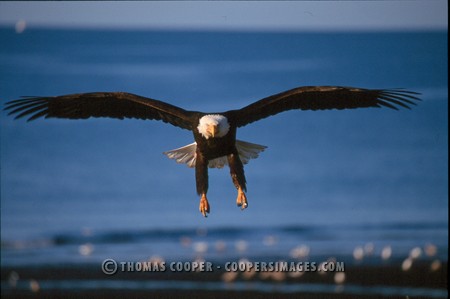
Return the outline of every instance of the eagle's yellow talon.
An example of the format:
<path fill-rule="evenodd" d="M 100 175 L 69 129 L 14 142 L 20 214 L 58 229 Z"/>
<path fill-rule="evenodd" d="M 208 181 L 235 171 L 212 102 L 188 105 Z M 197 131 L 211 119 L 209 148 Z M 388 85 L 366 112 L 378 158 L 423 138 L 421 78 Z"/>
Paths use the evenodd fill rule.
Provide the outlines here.
<path fill-rule="evenodd" d="M 237 202 L 237 206 L 241 207 L 242 210 L 246 209 L 248 206 L 247 198 L 244 192 L 240 187 L 238 190 Z"/>
<path fill-rule="evenodd" d="M 207 215 L 210 211 L 210 208 L 209 203 L 207 199 L 206 194 L 202 194 L 202 196 L 200 200 L 200 204 L 199 209 L 200 211 L 204 217 L 207 217 Z"/>

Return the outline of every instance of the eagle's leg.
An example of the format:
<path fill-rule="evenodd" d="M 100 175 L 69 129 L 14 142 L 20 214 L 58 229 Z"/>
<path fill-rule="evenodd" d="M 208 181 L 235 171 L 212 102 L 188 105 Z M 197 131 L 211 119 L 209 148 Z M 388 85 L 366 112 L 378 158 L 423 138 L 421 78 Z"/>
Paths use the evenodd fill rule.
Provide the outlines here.
<path fill-rule="evenodd" d="M 228 162 L 230 169 L 230 174 L 232 178 L 234 184 L 238 191 L 237 204 L 242 210 L 248 207 L 247 197 L 245 193 L 246 189 L 246 181 L 244 172 L 244 168 L 242 163 L 236 150 L 233 154 L 228 155 Z"/>
<path fill-rule="evenodd" d="M 207 215 L 210 211 L 209 203 L 207 199 L 206 194 L 208 190 L 208 162 L 201 153 L 197 150 L 196 157 L 197 155 L 195 167 L 196 173 L 196 183 L 197 191 L 198 195 L 201 195 L 199 209 L 203 216 L 207 218 Z"/>

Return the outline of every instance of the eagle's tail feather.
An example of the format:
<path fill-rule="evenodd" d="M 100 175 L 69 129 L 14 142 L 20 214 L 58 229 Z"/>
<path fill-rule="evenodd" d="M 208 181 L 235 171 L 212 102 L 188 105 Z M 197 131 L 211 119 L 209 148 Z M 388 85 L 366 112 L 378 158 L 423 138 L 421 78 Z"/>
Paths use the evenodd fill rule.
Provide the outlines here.
<path fill-rule="evenodd" d="M 240 158 L 243 164 L 247 164 L 248 163 L 250 159 L 256 159 L 259 155 L 259 153 L 264 151 L 267 147 L 267 146 L 252 143 L 239 140 L 236 140 L 236 147 Z"/>
<path fill-rule="evenodd" d="M 195 142 L 188 145 L 172 150 L 163 153 L 169 158 L 174 159 L 178 163 L 186 164 L 187 166 L 191 168 L 195 166 L 196 158 L 196 144 Z M 236 140 L 236 147 L 240 158 L 243 164 L 247 164 L 250 159 L 254 159 L 258 157 L 260 152 L 264 151 L 267 147 L 262 145 Z M 226 156 L 224 156 L 209 161 L 208 166 L 211 168 L 222 168 L 229 163 Z"/>
<path fill-rule="evenodd" d="M 196 142 L 195 142 L 188 145 L 172 150 L 163 153 L 170 159 L 175 159 L 177 163 L 187 164 L 187 166 L 191 168 L 195 166 L 196 156 L 196 146 L 197 148 Z"/>

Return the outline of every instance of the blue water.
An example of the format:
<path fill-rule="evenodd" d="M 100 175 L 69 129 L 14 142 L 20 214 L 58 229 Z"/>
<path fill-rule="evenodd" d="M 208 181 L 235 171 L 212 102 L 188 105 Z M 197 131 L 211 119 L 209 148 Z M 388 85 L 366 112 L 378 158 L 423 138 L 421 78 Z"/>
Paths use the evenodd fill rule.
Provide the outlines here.
<path fill-rule="evenodd" d="M 447 32 L 389 33 L 257 33 L 132 31 L 28 30 L 18 35 L 12 29 L 2 28 L 0 32 L 0 98 L 2 102 L 24 96 L 42 96 L 97 91 L 125 91 L 163 100 L 191 110 L 220 111 L 239 108 L 263 97 L 301 85 L 341 85 L 374 88 L 402 87 L 422 93 L 423 102 L 411 110 L 367 109 L 347 111 L 287 112 L 240 129 L 238 139 L 269 146 L 267 150 L 246 166 L 249 208 L 241 212 L 235 205 L 236 193 L 227 170 L 210 170 L 210 193 L 211 215 L 205 219 L 199 212 L 193 170 L 167 159 L 161 152 L 192 143 L 191 133 L 162 123 L 127 120 L 93 119 L 80 121 L 60 120 L 15 121 L 1 112 L 1 219 L 2 265 L 97 263 L 108 257 L 128 261 L 145 259 L 155 255 L 174 260 L 191 260 L 202 254 L 206 259 L 223 260 L 245 257 L 255 260 L 288 257 L 293 248 L 306 245 L 312 257 L 351 256 L 355 247 L 373 244 L 375 256 L 386 246 L 392 246 L 394 258 L 404 259 L 412 248 L 435 244 L 438 258 L 446 260 L 448 252 L 448 61 Z"/>

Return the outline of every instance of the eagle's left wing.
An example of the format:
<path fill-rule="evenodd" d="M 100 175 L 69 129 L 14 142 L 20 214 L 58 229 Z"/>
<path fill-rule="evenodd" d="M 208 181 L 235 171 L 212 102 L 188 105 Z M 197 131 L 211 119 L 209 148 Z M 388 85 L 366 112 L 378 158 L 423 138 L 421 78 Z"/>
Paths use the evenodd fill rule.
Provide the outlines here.
<path fill-rule="evenodd" d="M 366 89 L 349 87 L 327 86 L 307 86 L 293 89 L 267 97 L 251 104 L 239 110 L 228 111 L 228 113 L 234 116 L 237 126 L 241 127 L 256 121 L 279 113 L 285 111 L 294 109 L 307 110 L 348 109 L 366 107 L 378 107 L 385 106 L 397 110 L 399 106 L 409 109 L 409 105 L 416 105 L 415 101 L 421 100 L 417 97 L 418 93 L 401 89 Z"/>

